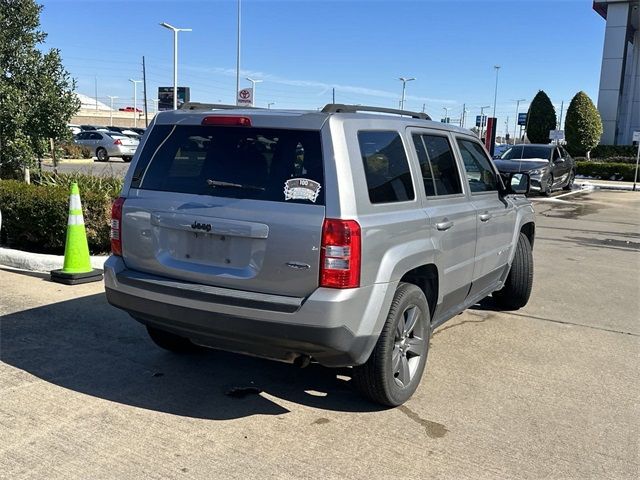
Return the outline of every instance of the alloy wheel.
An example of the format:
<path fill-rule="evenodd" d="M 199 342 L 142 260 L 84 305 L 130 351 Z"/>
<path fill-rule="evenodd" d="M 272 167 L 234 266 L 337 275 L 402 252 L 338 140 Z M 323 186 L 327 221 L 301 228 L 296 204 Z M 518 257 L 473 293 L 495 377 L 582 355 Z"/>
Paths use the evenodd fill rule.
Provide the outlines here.
<path fill-rule="evenodd" d="M 401 387 L 405 387 L 410 384 L 415 375 L 422 357 L 426 355 L 428 347 L 425 323 L 425 319 L 420 310 L 416 305 L 411 305 L 406 308 L 397 324 L 395 331 L 394 346 L 392 354 L 392 369 L 395 382 Z"/>

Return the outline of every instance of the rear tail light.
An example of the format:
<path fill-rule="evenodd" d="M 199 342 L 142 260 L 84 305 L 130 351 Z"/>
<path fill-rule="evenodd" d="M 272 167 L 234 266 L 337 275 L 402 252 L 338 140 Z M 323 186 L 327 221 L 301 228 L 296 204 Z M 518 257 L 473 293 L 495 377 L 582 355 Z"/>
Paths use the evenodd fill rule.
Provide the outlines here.
<path fill-rule="evenodd" d="M 249 117 L 237 116 L 208 116 L 204 117 L 201 123 L 202 125 L 225 126 L 251 126 L 251 120 Z"/>
<path fill-rule="evenodd" d="M 359 224 L 353 220 L 325 219 L 322 230 L 320 265 L 320 286 L 331 288 L 355 288 L 360 286 L 361 254 L 361 230 Z"/>
<path fill-rule="evenodd" d="M 122 249 L 121 236 L 122 232 L 121 228 L 122 220 L 122 209 L 125 201 L 125 197 L 119 197 L 112 203 L 111 218 L 111 230 L 110 234 L 111 246 L 111 251 L 113 255 L 122 256 Z"/>

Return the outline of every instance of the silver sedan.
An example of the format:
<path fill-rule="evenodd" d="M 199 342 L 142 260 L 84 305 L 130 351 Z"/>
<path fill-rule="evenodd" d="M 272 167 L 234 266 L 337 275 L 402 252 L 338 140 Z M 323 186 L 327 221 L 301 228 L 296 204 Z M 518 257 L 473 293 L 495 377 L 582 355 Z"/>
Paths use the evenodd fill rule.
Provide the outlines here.
<path fill-rule="evenodd" d="M 95 155 L 98 161 L 108 161 L 110 156 L 121 157 L 125 162 L 129 162 L 132 158 L 139 144 L 139 140 L 131 138 L 118 132 L 90 131 L 80 133 L 74 137 L 74 144 L 88 147 Z"/>

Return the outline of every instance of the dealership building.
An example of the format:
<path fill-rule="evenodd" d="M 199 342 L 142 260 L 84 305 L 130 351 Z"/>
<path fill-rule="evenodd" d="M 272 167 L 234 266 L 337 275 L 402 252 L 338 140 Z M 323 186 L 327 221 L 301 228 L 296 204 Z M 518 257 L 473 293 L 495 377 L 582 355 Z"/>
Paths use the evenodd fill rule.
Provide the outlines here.
<path fill-rule="evenodd" d="M 595 0 L 592 8 L 606 20 L 606 24 L 598 99 L 598 108 L 602 119 L 604 130 L 600 144 L 619 145 L 631 144 L 633 131 L 640 131 L 640 35 L 639 31 L 640 17 L 640 0 Z"/>

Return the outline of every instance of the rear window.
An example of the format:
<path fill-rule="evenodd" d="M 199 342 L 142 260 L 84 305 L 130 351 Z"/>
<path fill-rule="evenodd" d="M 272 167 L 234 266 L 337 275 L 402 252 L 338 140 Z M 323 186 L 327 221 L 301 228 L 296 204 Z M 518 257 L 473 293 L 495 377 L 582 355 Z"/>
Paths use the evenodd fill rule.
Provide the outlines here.
<path fill-rule="evenodd" d="M 132 188 L 234 198 L 301 203 L 324 204 L 324 182 L 320 132 L 316 131 L 235 127 L 158 125 L 150 131 L 132 180 Z"/>
<path fill-rule="evenodd" d="M 368 188 L 369 198 L 372 204 L 408 201 L 415 198 L 411 175 L 405 149 L 400 135 L 395 131 L 359 131 L 358 137 Z"/>

